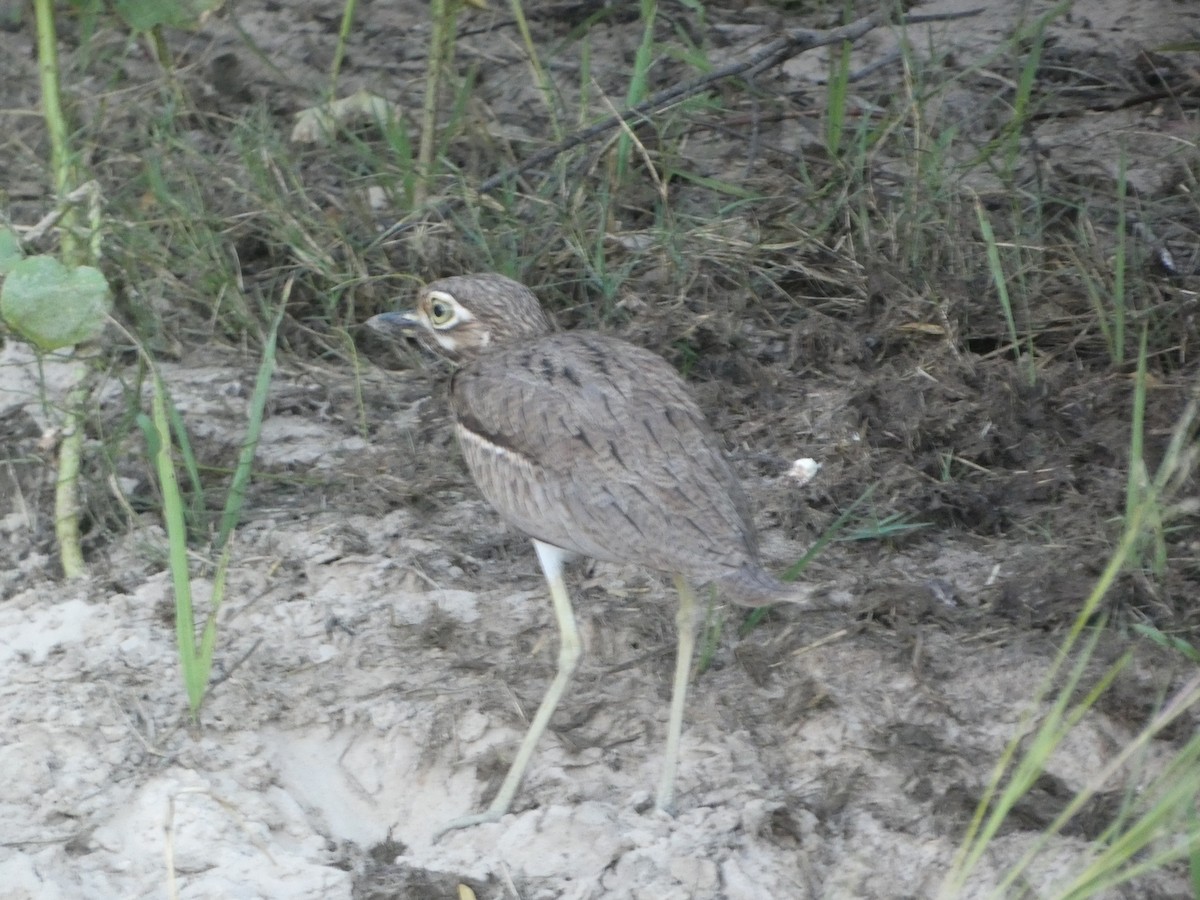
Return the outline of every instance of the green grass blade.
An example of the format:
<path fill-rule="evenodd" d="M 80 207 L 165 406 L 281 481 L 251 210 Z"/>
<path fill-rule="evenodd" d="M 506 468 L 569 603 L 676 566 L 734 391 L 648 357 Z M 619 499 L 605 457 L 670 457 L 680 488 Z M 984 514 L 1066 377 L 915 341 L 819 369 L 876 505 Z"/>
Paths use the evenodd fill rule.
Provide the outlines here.
<path fill-rule="evenodd" d="M 931 526 L 932 523 L 909 521 L 909 514 L 894 513 L 868 524 L 859 526 L 834 538 L 839 542 L 852 542 L 872 540 L 886 540 L 917 531 Z"/>
<path fill-rule="evenodd" d="M 1125 275 L 1127 254 L 1126 231 L 1127 160 L 1123 149 L 1119 157 L 1117 188 L 1117 224 L 1115 234 L 1116 243 L 1113 276 L 1113 315 L 1112 329 L 1114 341 L 1114 354 L 1118 365 L 1125 363 L 1126 319 Z"/>
<path fill-rule="evenodd" d="M 1147 365 L 1147 330 L 1144 326 L 1141 335 L 1135 378 L 1130 430 L 1129 470 L 1126 488 L 1126 515 L 1146 502 L 1151 486 L 1151 480 L 1145 463 L 1144 444 Z M 1144 563 L 1146 539 L 1144 534 L 1137 554 L 1131 562 L 1135 567 Z M 1156 517 L 1152 514 L 1148 525 L 1154 527 Z"/>
<path fill-rule="evenodd" d="M 1166 634 L 1154 626 L 1143 623 L 1137 623 L 1132 626 L 1132 630 L 1158 645 L 1180 654 L 1196 665 L 1200 665 L 1200 650 L 1181 638 Z"/>
<path fill-rule="evenodd" d="M 802 557 L 782 574 L 781 579 L 786 582 L 796 579 L 819 553 L 839 536 L 846 523 L 858 508 L 872 496 L 875 489 L 873 485 L 868 488 L 845 509 L 834 522 L 829 525 Z"/>
<path fill-rule="evenodd" d="M 834 160 L 840 155 L 842 147 L 846 114 L 846 105 L 850 80 L 850 63 L 852 43 L 848 41 L 842 43 L 838 56 L 834 59 L 827 87 L 825 118 L 825 140 L 827 151 Z"/>
<path fill-rule="evenodd" d="M 1098 631 L 1093 621 L 1102 599 L 1142 545 L 1147 522 L 1161 522 L 1163 498 L 1173 490 L 1180 490 L 1193 470 L 1195 455 L 1191 448 L 1200 414 L 1200 397 L 1193 397 L 1178 419 L 1159 469 L 1126 513 L 1121 540 L 1082 607 L 1034 699 L 1031 711 L 1046 697 L 1072 653 L 1081 633 L 1091 626 L 1093 637 L 1083 649 L 1074 669 L 1077 674 L 1088 659 Z M 991 784 L 978 805 L 955 860 L 938 894 L 943 898 L 959 897 L 968 877 L 985 852 L 1003 817 L 988 813 L 997 794 L 1002 797 L 996 804 L 1011 807 L 1000 788 L 1011 769 L 1008 785 L 1025 780 L 1044 755 L 1056 733 L 1063 733 L 1091 706 L 1111 682 L 1111 677 L 1102 678 L 1068 718 L 1062 715 L 1063 705 L 1079 678 L 1072 676 L 1057 693 L 1050 712 L 1045 715 L 1029 750 L 1013 765 L 1027 729 L 1020 727 L 996 764 Z M 1139 840 L 1151 833 L 1156 841 L 1167 832 L 1153 824 L 1162 822 L 1166 813 L 1151 803 L 1146 814 L 1121 832 L 1116 822 L 1109 840 L 1122 839 L 1124 854 L 1111 857 L 1102 868 L 1089 869 L 1088 886 L 1046 896 L 1093 896 L 1095 886 L 1128 879 L 1143 865 Z M 1095 782 L 1100 784 L 1170 720 L 1200 701 L 1200 688 L 1184 691 L 1136 738 Z M 1190 842 L 1175 856 L 1189 856 L 1197 852 Z M 1194 794 L 1184 793 L 1187 804 L 1194 804 Z M 1183 752 L 1175 760 L 1190 760 L 1189 752 Z M 1132 867 L 1125 865 L 1136 858 L 1138 862 Z M 1174 803 L 1178 796 L 1163 802 Z M 1024 859 L 1017 869 L 1026 867 Z M 1073 805 L 1067 815 L 1078 809 Z"/>
<path fill-rule="evenodd" d="M 648 96 L 649 70 L 653 60 L 655 23 L 657 19 L 657 0 L 641 0 L 640 5 L 643 29 L 641 39 L 637 50 L 625 100 L 626 108 L 634 107 Z M 625 180 L 633 144 L 627 132 L 623 132 L 618 139 L 615 179 L 618 184 Z"/>
<path fill-rule="evenodd" d="M 1193 897 L 1200 897 L 1200 812 L 1196 810 L 1196 805 L 1192 804 L 1188 811 L 1190 844 L 1191 848 L 1189 853 L 1188 862 L 1190 881 Z"/>
<path fill-rule="evenodd" d="M 994 767 L 990 786 L 984 793 L 965 834 L 957 856 L 937 896 L 945 898 L 957 897 L 971 872 L 982 857 L 1001 820 L 987 814 L 997 794 L 1020 749 L 1035 707 L 1047 696 L 1073 651 L 1079 637 L 1092 618 L 1101 601 L 1116 580 L 1133 550 L 1140 533 L 1143 511 L 1140 506 L 1127 520 L 1121 541 L 1092 589 L 1033 699 L 1024 725 L 1018 728 Z M 1053 726 L 1052 715 L 1044 716 L 1039 731 Z"/>
<path fill-rule="evenodd" d="M 336 98 L 337 92 L 336 86 L 350 37 L 357 4 L 357 0 L 344 0 L 343 12 L 333 59 L 330 68 L 330 83 L 327 99 L 332 100 Z"/>
<path fill-rule="evenodd" d="M 184 509 L 176 476 L 165 396 L 166 388 L 157 370 L 152 370 L 153 383 L 152 402 L 152 419 L 157 440 L 157 447 L 154 456 L 163 502 L 163 513 L 169 548 L 169 564 L 174 594 L 177 644 L 190 711 L 195 718 L 202 702 L 209 672 L 197 657 Z"/>
<path fill-rule="evenodd" d="M 200 475 L 198 463 L 191 444 L 186 425 L 181 414 L 173 402 L 169 402 L 169 395 L 164 401 L 169 422 L 191 489 L 191 531 L 194 537 L 202 537 L 206 527 L 206 510 L 203 487 Z"/>
<path fill-rule="evenodd" d="M 522 0 L 511 0 L 510 5 L 534 79 L 542 96 L 547 112 L 555 141 L 560 141 L 565 135 L 560 121 L 559 110 L 553 81 L 549 78 L 542 64 L 524 12 Z"/>
<path fill-rule="evenodd" d="M 276 362 L 276 351 L 278 330 L 285 312 L 292 285 L 290 280 L 284 288 L 279 306 L 267 334 L 253 392 L 249 403 L 247 428 L 222 515 L 216 546 L 224 551 L 231 534 L 239 520 L 253 466 L 253 460 L 261 434 L 262 419 Z"/>
<path fill-rule="evenodd" d="M 663 174 L 664 178 L 675 177 L 718 193 L 744 200 L 753 201 L 762 201 L 761 192 L 754 191 L 728 181 L 676 168 L 664 168 Z"/>
<path fill-rule="evenodd" d="M 819 553 L 839 536 L 846 523 L 854 513 L 856 509 L 869 499 L 875 488 L 872 484 L 845 509 L 834 522 L 828 526 L 797 562 L 793 563 L 781 576 L 781 580 L 788 582 L 795 580 Z M 739 629 L 739 634 L 744 636 L 758 626 L 769 613 L 769 607 L 762 607 L 749 612 Z"/>
<path fill-rule="evenodd" d="M 997 829 L 1011 812 L 1017 801 L 1031 789 L 1039 776 L 1045 771 L 1051 756 L 1115 680 L 1132 659 L 1132 653 L 1123 654 L 1092 687 L 1081 701 L 1068 711 L 1066 707 L 1083 676 L 1103 630 L 1098 627 L 1093 629 L 1066 683 L 1056 695 L 1051 716 L 1038 731 L 1031 746 L 1018 763 L 1019 776 L 1014 776 L 1010 786 L 1019 784 L 1019 790 L 1006 792 L 992 814 Z M 1108 779 L 1103 776 L 1077 793 L 1051 824 L 1044 828 L 1019 862 L 1009 869 L 1006 876 L 994 893 L 997 898 L 1009 896 L 1009 891 L 1049 842 Z M 983 832 L 988 842 L 996 834 L 990 827 Z"/>
<path fill-rule="evenodd" d="M 1024 360 L 1027 368 L 1027 375 L 1030 386 L 1036 385 L 1036 368 L 1031 355 L 1023 357 L 1011 300 L 997 242 L 989 220 L 979 199 L 975 197 L 975 206 L 977 217 L 984 241 L 989 270 L 996 288 L 1014 353 L 1017 358 L 1018 368 Z"/>
<path fill-rule="evenodd" d="M 1067 898 L 1087 898 L 1144 872 L 1163 867 L 1174 860 L 1191 856 L 1197 849 L 1197 834 L 1186 824 L 1194 814 L 1196 797 L 1200 794 L 1200 736 L 1195 736 L 1172 759 L 1166 769 L 1137 793 L 1143 811 L 1122 828 L 1114 826 L 1099 838 L 1100 851 L 1083 870 L 1075 874 L 1073 880 L 1053 896 Z M 1102 784 L 1124 767 L 1135 754 L 1146 750 L 1150 742 L 1166 727 L 1200 703 L 1200 677 L 1198 673 L 1185 685 L 1091 782 L 1095 785 Z M 1183 842 L 1174 839 L 1181 833 L 1188 835 Z"/>

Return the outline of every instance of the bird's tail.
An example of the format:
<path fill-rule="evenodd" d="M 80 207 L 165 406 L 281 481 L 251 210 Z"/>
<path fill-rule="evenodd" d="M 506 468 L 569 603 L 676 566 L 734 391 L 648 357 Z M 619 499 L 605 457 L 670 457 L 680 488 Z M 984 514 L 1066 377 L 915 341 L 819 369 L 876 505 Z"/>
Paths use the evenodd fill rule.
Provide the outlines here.
<path fill-rule="evenodd" d="M 734 572 L 713 580 L 719 596 L 741 606 L 756 607 L 785 603 L 797 606 L 811 611 L 848 608 L 853 605 L 853 600 L 846 592 L 827 589 L 803 583 L 784 583 L 759 566 L 744 566 Z"/>

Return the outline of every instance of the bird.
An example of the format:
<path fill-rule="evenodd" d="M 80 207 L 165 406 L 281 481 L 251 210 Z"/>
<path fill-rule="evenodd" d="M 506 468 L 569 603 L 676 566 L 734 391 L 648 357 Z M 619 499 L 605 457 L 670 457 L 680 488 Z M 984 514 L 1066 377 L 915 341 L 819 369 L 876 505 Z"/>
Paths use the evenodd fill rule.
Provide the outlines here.
<path fill-rule="evenodd" d="M 655 797 L 656 808 L 672 813 L 685 701 L 695 641 L 696 586 L 712 586 L 723 599 L 752 608 L 786 601 L 814 609 L 811 592 L 780 581 L 763 568 L 747 496 L 716 435 L 678 372 L 663 357 L 615 336 L 591 330 L 557 331 L 530 288 L 501 274 L 483 273 L 439 278 L 419 290 L 414 309 L 375 315 L 366 324 L 389 340 L 414 336 L 423 347 L 454 364 L 448 398 L 462 455 L 479 490 L 505 521 L 531 538 L 549 590 L 560 638 L 556 672 L 494 799 L 484 812 L 452 820 L 435 835 L 501 819 L 509 810 L 537 746 L 582 657 L 582 645 L 564 575 L 564 565 L 576 556 L 641 567 L 672 576 L 679 599 L 677 652 L 663 763 Z"/>

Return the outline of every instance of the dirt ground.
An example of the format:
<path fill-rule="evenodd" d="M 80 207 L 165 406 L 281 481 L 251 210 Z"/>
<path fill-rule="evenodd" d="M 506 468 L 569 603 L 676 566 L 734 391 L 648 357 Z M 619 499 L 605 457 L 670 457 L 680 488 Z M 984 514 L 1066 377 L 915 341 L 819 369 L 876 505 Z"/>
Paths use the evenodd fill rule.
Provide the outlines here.
<path fill-rule="evenodd" d="M 876 509 L 927 525 L 890 541 L 840 541 L 821 554 L 805 577 L 856 598 L 856 611 L 803 616 L 782 608 L 745 636 L 736 610 L 714 609 L 723 622 L 710 664 L 695 680 L 687 711 L 675 819 L 653 812 L 674 653 L 674 599 L 667 579 L 605 564 L 577 567 L 571 580 L 587 651 L 578 676 L 541 745 L 509 817 L 431 842 L 440 823 L 485 806 L 553 672 L 557 646 L 550 605 L 529 542 L 504 528 L 468 480 L 440 400 L 444 370 L 364 340 L 362 370 L 291 354 L 280 361 L 221 621 L 215 680 L 199 728 L 189 724 L 177 672 L 171 593 L 158 518 L 112 499 L 150 493 L 147 469 L 113 460 L 113 480 L 90 485 L 90 507 L 113 510 L 87 546 L 93 576 L 75 585 L 56 579 L 47 437 L 55 423 L 40 401 L 70 383 L 73 361 L 38 362 L 12 339 L 0 351 L 0 898 L 449 898 L 464 883 L 482 898 L 929 898 L 937 892 L 1001 750 L 1020 728 L 1061 638 L 1112 549 L 1124 500 L 1131 385 L 1127 374 L 1099 376 L 1070 353 L 1048 351 L 1037 389 L 1027 389 L 995 341 L 934 341 L 912 327 L 923 288 L 909 273 L 858 272 L 856 312 L 753 318 L 735 341 L 718 332 L 688 375 L 748 487 L 769 564 L 783 570 L 870 484 Z M 1139 199 L 1177 197 L 1182 183 L 1176 147 L 1198 137 L 1195 101 L 1183 117 L 1168 103 L 1120 103 L 1147 90 L 1142 50 L 1200 34 L 1200 5 L 1169 0 L 1082 0 L 1051 28 L 1049 51 L 1090 111 L 1039 122 L 1036 143 L 1049 169 L 1084 180 L 1113 177 L 1118 137 L 1139 135 L 1127 177 Z M 1135 659 L 1077 729 L 987 854 L 963 897 L 985 896 L 1084 783 L 1114 757 L 1190 669 L 1183 659 L 1134 640 L 1124 625 L 1143 620 L 1187 635 L 1198 626 L 1199 552 L 1193 532 L 1172 545 L 1191 560 L 1154 585 L 1132 574 L 1118 582 L 1096 670 L 1132 647 Z M 227 71 L 231 52 L 251 74 L 233 88 L 213 76 L 214 104 L 268 102 L 283 132 L 323 85 L 341 5 L 314 2 L 236 4 L 239 23 L 290 81 L 262 71 L 225 15 L 173 40 L 198 73 Z M 253 352 L 186 342 L 163 373 L 205 459 L 234 458 L 256 369 Z M 363 3 L 343 87 L 411 91 L 423 62 L 410 33 L 426 24 L 425 3 Z M 1045 847 L 1021 886 L 1039 896 L 1090 858 L 1093 839 L 1137 783 L 1153 774 L 1198 724 L 1185 718 Z M 1006 40 L 1023 5 L 1011 2 L 932 31 L 961 58 L 978 58 Z M 29 25 L 0 30 L 1 107 L 36 109 Z M 709 10 L 717 48 L 772 34 L 788 7 L 734 4 Z M 1194 365 L 1156 383 L 1146 425 L 1157 454 L 1196 374 Z M 1109 892 L 1115 898 L 1189 897 L 1184 871 L 1165 871 Z M 969 80 L 943 98 L 942 114 L 970 128 L 989 85 Z M 99 421 L 120 419 L 135 387 L 132 361 L 96 397 Z M 770 75 L 809 92 L 829 68 L 825 54 L 804 54 Z M 478 20 L 459 57 L 492 60 L 508 53 Z M 856 48 L 855 66 L 888 56 L 895 39 L 882 29 Z M 1050 336 L 1068 301 L 1050 289 L 1033 316 Z M 1194 321 L 1196 280 L 1177 279 L 1162 288 Z M 1161 235 L 1183 260 L 1194 251 L 1195 219 Z M 634 21 L 605 31 L 615 59 L 637 44 Z M 13 171 L 6 191 L 32 206 L 36 173 Z M 800 487 L 784 473 L 801 456 L 823 465 L 814 480 Z M 663 325 L 648 317 L 627 336 L 662 350 Z M 981 294 L 987 275 L 962 272 L 957 303 Z M 513 95 L 507 129 L 520 130 L 523 99 Z M 974 466 L 957 478 L 940 477 L 950 458 Z M 368 438 L 357 418 L 361 390 Z"/>

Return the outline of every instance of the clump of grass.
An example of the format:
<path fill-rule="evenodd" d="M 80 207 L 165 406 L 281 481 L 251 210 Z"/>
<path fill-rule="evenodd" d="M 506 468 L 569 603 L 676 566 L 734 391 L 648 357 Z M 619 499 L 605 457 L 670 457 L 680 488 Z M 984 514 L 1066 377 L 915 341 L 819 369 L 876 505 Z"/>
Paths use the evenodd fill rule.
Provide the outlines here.
<path fill-rule="evenodd" d="M 169 399 L 168 389 L 152 359 L 145 356 L 151 375 L 151 415 L 143 426 L 146 442 L 157 476 L 168 543 L 168 559 L 173 588 L 177 642 L 186 695 L 192 716 L 197 718 L 208 687 L 216 644 L 218 614 L 225 597 L 233 532 L 239 522 L 253 465 L 276 358 L 277 336 L 291 288 L 290 283 L 284 289 L 279 306 L 265 338 L 255 385 L 248 404 L 246 432 L 226 495 L 223 510 L 211 548 L 216 558 L 211 563 L 214 573 L 208 613 L 199 629 L 193 603 L 191 561 L 191 545 L 196 535 L 203 532 L 205 503 L 198 467 L 182 418 Z M 185 504 L 176 473 L 177 463 L 174 450 L 178 447 L 192 486 L 193 504 Z"/>
<path fill-rule="evenodd" d="M 1072 0 L 1063 0 L 1041 15 L 1026 29 L 1017 31 L 1010 44 L 1018 50 L 1023 61 L 1012 98 L 1009 119 L 999 130 L 998 134 L 982 149 L 977 160 L 979 164 L 989 164 L 997 151 L 1002 151 L 1003 155 L 999 171 L 1004 184 L 1012 184 L 1017 165 L 1022 153 L 1021 142 L 1029 126 L 1034 106 L 1034 91 L 1046 41 L 1046 33 L 1049 26 L 1071 10 Z"/>
<path fill-rule="evenodd" d="M 1200 397 L 1194 395 L 1176 425 L 1162 461 L 1152 479 L 1147 477 L 1140 453 L 1142 420 L 1135 414 L 1129 496 L 1120 541 L 1084 603 L 1034 699 L 1027 716 L 999 760 L 939 896 L 959 897 L 967 880 L 1018 801 L 1031 788 L 1065 738 L 1099 700 L 1133 656 L 1128 650 L 1087 687 L 1082 683 L 1103 630 L 1096 625 L 1102 602 L 1126 567 L 1140 559 L 1146 538 L 1182 509 L 1175 502 L 1194 472 L 1200 451 L 1195 442 L 1200 423 Z M 1082 898 L 1096 896 L 1102 891 L 1179 860 L 1188 860 L 1194 873 L 1200 853 L 1200 828 L 1196 827 L 1195 805 L 1200 796 L 1200 735 L 1179 747 L 1165 769 L 1144 783 L 1135 802 L 1103 832 L 1096 842 L 1098 851 L 1082 869 L 1071 873 L 1062 885 L 1040 888 L 1040 897 Z M 1190 710 L 1200 709 L 1200 673 L 1196 674 L 1153 714 L 1136 736 L 1078 792 L 996 887 L 993 896 L 1006 898 L 1053 836 L 1100 790 L 1116 779 L 1166 727 Z M 1134 389 L 1134 410 L 1144 410 L 1146 346 L 1143 337 Z"/>

